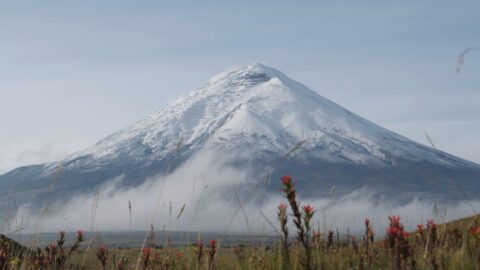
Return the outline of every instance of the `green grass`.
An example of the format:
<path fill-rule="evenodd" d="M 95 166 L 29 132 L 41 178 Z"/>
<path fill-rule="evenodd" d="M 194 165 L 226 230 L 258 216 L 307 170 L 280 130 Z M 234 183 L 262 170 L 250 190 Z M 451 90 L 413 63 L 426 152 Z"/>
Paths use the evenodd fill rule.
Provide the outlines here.
<path fill-rule="evenodd" d="M 400 262 L 396 264 L 396 249 L 390 249 L 389 240 L 382 231 L 376 233 L 378 240 L 367 244 L 363 237 L 356 239 L 352 237 L 342 236 L 338 240 L 335 236 L 329 246 L 328 236 L 311 236 L 310 248 L 312 256 L 311 269 L 478 269 L 480 265 L 480 233 L 475 233 L 472 228 L 477 228 L 480 224 L 480 215 L 443 224 L 437 225 L 435 238 L 428 239 L 428 245 L 423 241 L 420 232 L 410 232 L 406 239 L 410 248 L 410 254 L 404 257 L 400 255 Z M 147 262 L 147 269 L 305 269 L 305 248 L 295 239 L 289 239 L 289 254 L 290 260 L 287 266 L 282 254 L 282 247 L 280 242 L 271 248 L 259 246 L 255 247 L 223 247 L 218 242 L 212 260 L 210 256 L 211 249 L 209 243 L 204 244 L 201 259 L 198 259 L 199 249 L 198 244 L 184 247 L 166 247 L 159 249 L 148 249 L 149 255 Z M 49 265 L 43 268 L 35 264 L 34 253 L 7 238 L 2 237 L 0 249 L 9 252 L 5 257 L 2 265 L 2 259 L 0 255 L 0 269 L 45 269 L 103 269 L 102 265 L 97 255 L 98 247 L 92 247 L 88 249 L 88 245 L 84 242 L 81 248 L 66 256 L 61 264 L 56 265 L 54 261 L 60 256 L 58 251 L 50 260 Z M 105 269 L 144 269 L 144 263 L 147 255 L 141 248 L 130 249 L 112 249 L 108 251 Z M 49 258 L 48 252 L 44 250 L 40 253 Z M 63 248 L 68 254 L 69 247 Z M 118 264 L 123 261 L 123 268 Z M 429 235 L 427 230 L 425 235 Z"/>

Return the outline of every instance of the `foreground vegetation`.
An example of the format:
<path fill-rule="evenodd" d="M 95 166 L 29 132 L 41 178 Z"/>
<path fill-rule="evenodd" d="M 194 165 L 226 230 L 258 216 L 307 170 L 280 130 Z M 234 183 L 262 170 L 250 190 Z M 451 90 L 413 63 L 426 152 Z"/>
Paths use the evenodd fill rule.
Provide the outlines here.
<path fill-rule="evenodd" d="M 313 229 L 311 223 L 315 210 L 309 205 L 300 205 L 297 200 L 294 182 L 290 176 L 282 176 L 283 192 L 288 204 L 281 204 L 277 209 L 279 240 L 274 246 L 258 246 L 250 247 L 240 246 L 222 247 L 222 243 L 212 240 L 207 243 L 200 240 L 185 247 L 174 247 L 167 245 L 160 247 L 155 246 L 146 241 L 145 247 L 138 249 L 109 249 L 102 245 L 93 247 L 93 239 L 86 241 L 83 231 L 78 231 L 72 245 L 66 246 L 65 232 L 61 231 L 57 241 L 42 249 L 28 249 L 5 237 L 0 237 L 0 269 L 175 269 L 396 269 L 480 269 L 480 217 L 476 216 L 444 224 L 436 224 L 434 220 L 428 220 L 423 224 L 419 224 L 414 232 L 406 232 L 399 216 L 388 216 L 389 226 L 385 232 L 375 232 L 368 218 L 364 220 L 364 232 L 361 236 L 345 235 L 341 236 L 336 232 L 330 231 L 322 233 Z M 290 223 L 294 225 L 294 231 L 291 231 Z"/>

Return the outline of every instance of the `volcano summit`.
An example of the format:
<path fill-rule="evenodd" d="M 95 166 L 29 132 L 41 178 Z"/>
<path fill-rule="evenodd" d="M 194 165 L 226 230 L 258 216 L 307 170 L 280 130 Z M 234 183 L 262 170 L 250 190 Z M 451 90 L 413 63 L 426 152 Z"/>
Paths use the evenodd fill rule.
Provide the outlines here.
<path fill-rule="evenodd" d="M 60 178 L 49 196 L 59 200 L 67 198 L 75 193 L 91 192 L 94 187 L 123 174 L 123 186 L 138 186 L 150 177 L 170 173 L 193 157 L 200 157 L 207 152 L 224 165 L 233 167 L 248 173 L 251 183 L 263 183 L 260 188 L 266 192 L 278 192 L 278 181 L 267 180 L 267 175 L 276 180 L 281 174 L 291 174 L 298 180 L 299 192 L 305 197 L 319 197 L 327 195 L 334 185 L 336 194 L 345 194 L 364 187 L 381 196 L 388 196 L 402 201 L 418 197 L 428 197 L 456 200 L 469 196 L 478 198 L 480 193 L 480 166 L 476 164 L 415 142 L 375 124 L 347 110 L 288 77 L 276 69 L 260 64 L 255 64 L 214 76 L 205 86 L 173 102 L 163 109 L 130 126 L 101 140 L 96 144 L 59 162 L 21 167 L 0 176 L 0 193 L 18 194 L 16 203 L 40 201 L 44 198 L 55 174 L 57 167 L 61 166 Z"/>

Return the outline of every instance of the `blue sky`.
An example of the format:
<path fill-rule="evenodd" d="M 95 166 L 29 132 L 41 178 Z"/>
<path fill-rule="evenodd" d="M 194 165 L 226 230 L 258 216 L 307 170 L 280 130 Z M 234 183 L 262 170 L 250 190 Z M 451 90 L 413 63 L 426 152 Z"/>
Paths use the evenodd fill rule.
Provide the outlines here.
<path fill-rule="evenodd" d="M 480 49 L 467 54 L 461 74 L 454 74 L 457 56 L 466 48 L 480 45 L 480 1 L 449 2 L 443 1 L 304 1 L 302 5 L 280 1 L 192 1 L 173 4 L 155 1 L 1 1 L 0 9 L 0 172 L 21 165 L 57 159 L 71 152 L 85 148 L 105 136 L 161 108 L 171 100 L 201 86 L 213 75 L 231 67 L 261 62 L 276 68 L 350 110 L 374 122 L 419 142 L 428 144 L 423 132 L 428 132 L 438 148 L 480 164 L 480 145 L 477 139 L 480 135 Z"/>

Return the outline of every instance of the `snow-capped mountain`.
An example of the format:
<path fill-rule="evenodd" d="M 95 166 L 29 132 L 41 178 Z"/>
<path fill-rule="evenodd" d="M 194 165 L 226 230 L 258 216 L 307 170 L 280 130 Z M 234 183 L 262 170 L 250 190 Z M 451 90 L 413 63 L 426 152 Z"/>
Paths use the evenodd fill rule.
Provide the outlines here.
<path fill-rule="evenodd" d="M 157 160 L 166 158 L 177 150 L 177 145 L 190 152 L 206 147 L 219 147 L 229 149 L 237 147 L 244 149 L 243 144 L 256 144 L 254 152 L 265 151 L 283 153 L 300 141 L 307 140 L 309 148 L 323 148 L 322 152 L 312 153 L 322 159 L 340 162 L 350 162 L 367 165 L 382 165 L 391 164 L 397 158 L 419 161 L 423 160 L 450 166 L 466 163 L 464 161 L 416 143 L 376 125 L 352 113 L 304 86 L 290 79 L 275 69 L 259 64 L 254 64 L 242 69 L 220 74 L 212 78 L 205 87 L 177 100 L 164 109 L 129 127 L 102 140 L 92 147 L 75 155 L 66 161 L 66 168 L 82 167 L 89 163 L 92 168 L 123 160 L 146 166 Z M 86 160 L 81 157 L 91 157 Z"/>
<path fill-rule="evenodd" d="M 175 101 L 163 109 L 128 127 L 105 138 L 93 146 L 60 162 L 19 168 L 0 177 L 0 192 L 29 190 L 34 194 L 39 194 L 49 185 L 58 165 L 62 164 L 62 180 L 58 186 L 62 196 L 71 193 L 91 190 L 94 186 L 121 174 L 125 175 L 126 185 L 136 185 L 143 182 L 146 177 L 170 172 L 201 151 L 209 151 L 233 166 L 247 170 L 253 175 L 260 175 L 269 168 L 275 177 L 283 173 L 290 173 L 298 177 L 306 188 L 304 194 L 311 197 L 326 193 L 334 184 L 340 192 L 348 192 L 364 186 L 378 189 L 379 195 L 399 194 L 409 197 L 422 195 L 441 196 L 455 198 L 461 194 L 451 186 L 461 185 L 462 189 L 473 194 L 480 189 L 480 166 L 476 164 L 417 143 L 377 125 L 347 110 L 288 77 L 276 69 L 258 63 L 246 67 L 216 75 L 203 87 Z"/>

